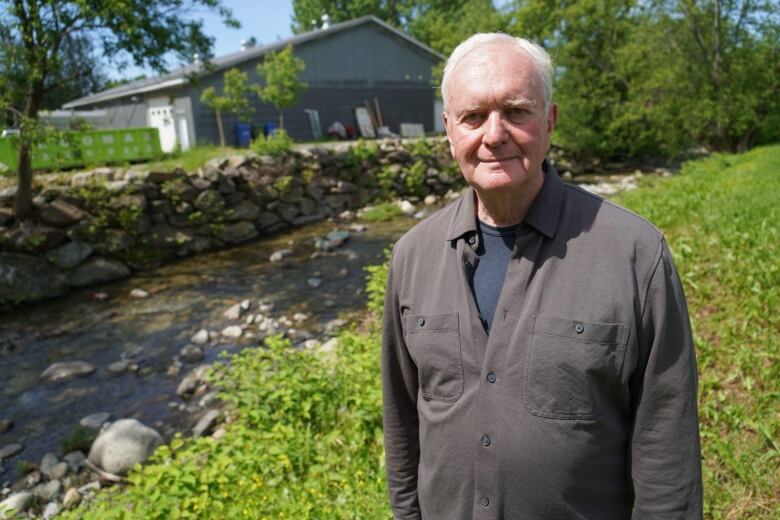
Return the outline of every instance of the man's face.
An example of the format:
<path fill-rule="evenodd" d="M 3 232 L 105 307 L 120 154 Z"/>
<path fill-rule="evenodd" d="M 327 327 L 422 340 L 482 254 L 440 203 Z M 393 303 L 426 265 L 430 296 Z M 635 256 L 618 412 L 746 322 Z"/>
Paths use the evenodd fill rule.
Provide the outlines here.
<path fill-rule="evenodd" d="M 551 134 L 557 118 L 557 107 L 553 105 L 547 114 L 544 109 L 544 92 L 542 80 L 535 65 L 525 54 L 506 44 L 497 44 L 465 57 L 454 69 L 448 92 L 450 98 L 443 116 L 452 154 L 456 160 L 467 182 L 480 192 L 508 191 L 519 193 L 538 182 L 542 175 L 541 166 L 549 147 Z"/>

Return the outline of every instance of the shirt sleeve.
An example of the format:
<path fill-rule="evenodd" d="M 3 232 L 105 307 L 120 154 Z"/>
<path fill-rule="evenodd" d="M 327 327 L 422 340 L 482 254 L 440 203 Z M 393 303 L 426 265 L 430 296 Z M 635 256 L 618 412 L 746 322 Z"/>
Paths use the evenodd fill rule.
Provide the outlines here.
<path fill-rule="evenodd" d="M 635 495 L 632 519 L 702 519 L 702 484 L 700 443 L 697 412 L 697 374 L 690 322 L 683 290 L 665 240 L 661 240 L 660 249 L 654 269 L 647 284 L 647 289 L 638 336 L 639 353 L 643 364 L 636 373 L 633 381 L 634 423 L 630 446 L 631 474 Z"/>
<path fill-rule="evenodd" d="M 384 436 L 390 500 L 395 520 L 419 520 L 421 516 L 419 506 L 417 489 L 419 454 L 419 422 L 416 405 L 418 384 L 416 366 L 408 352 L 403 336 L 402 319 L 396 289 L 393 282 L 393 269 L 391 260 L 385 297 L 382 342 L 382 354 L 383 414 Z"/>

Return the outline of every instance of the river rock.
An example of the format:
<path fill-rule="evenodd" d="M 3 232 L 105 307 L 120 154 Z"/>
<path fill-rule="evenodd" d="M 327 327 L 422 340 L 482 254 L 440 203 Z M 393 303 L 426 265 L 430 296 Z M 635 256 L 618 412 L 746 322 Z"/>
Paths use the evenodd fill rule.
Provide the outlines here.
<path fill-rule="evenodd" d="M 237 303 L 226 310 L 223 314 L 224 317 L 229 320 L 236 320 L 240 318 L 242 314 L 243 310 L 240 303 Z"/>
<path fill-rule="evenodd" d="M 274 252 L 271 254 L 270 259 L 271 262 L 279 262 L 288 257 L 293 255 L 293 251 L 290 249 L 283 249 Z"/>
<path fill-rule="evenodd" d="M 200 437 L 212 431 L 221 413 L 217 410 L 210 410 L 200 418 L 192 430 L 193 437 Z"/>
<path fill-rule="evenodd" d="M 86 459 L 86 457 L 83 452 L 79 451 L 74 451 L 64 455 L 63 459 L 68 465 L 72 472 L 77 472 L 81 467 Z"/>
<path fill-rule="evenodd" d="M 46 483 L 38 485 L 32 489 L 33 495 L 37 497 L 43 501 L 49 501 L 56 497 L 60 492 L 62 486 L 60 480 L 52 480 Z"/>
<path fill-rule="evenodd" d="M 314 288 L 318 288 L 322 284 L 322 280 L 316 277 L 312 277 L 307 279 L 307 283 L 310 287 Z"/>
<path fill-rule="evenodd" d="M 68 463 L 63 461 L 58 463 L 52 467 L 48 475 L 50 479 L 54 480 L 58 480 L 64 478 L 67 473 L 69 469 Z"/>
<path fill-rule="evenodd" d="M 163 440 L 158 432 L 134 419 L 120 419 L 113 423 L 107 429 L 100 433 L 91 448 L 88 458 L 90 462 L 110 473 L 118 475 L 123 475 L 134 466 L 147 460 L 157 447 L 163 444 Z"/>
<path fill-rule="evenodd" d="M 0 434 L 4 433 L 10 430 L 13 425 L 13 422 L 9 420 L 5 419 L 1 420 L 0 421 Z"/>
<path fill-rule="evenodd" d="M 52 469 L 59 461 L 57 457 L 54 453 L 49 452 L 43 456 L 39 466 L 39 470 L 48 477 Z"/>
<path fill-rule="evenodd" d="M 350 226 L 350 230 L 356 233 L 362 233 L 366 231 L 368 229 L 366 225 L 362 224 L 359 224 L 355 223 L 357 224 L 353 224 Z"/>
<path fill-rule="evenodd" d="M 129 268 L 119 261 L 102 258 L 97 257 L 92 259 L 81 265 L 71 272 L 68 282 L 75 287 L 83 287 L 103 283 L 125 277 L 129 276 L 130 272 Z"/>
<path fill-rule="evenodd" d="M 126 371 L 131 363 L 129 360 L 123 359 L 118 361 L 110 363 L 106 368 L 109 373 L 117 375 L 122 373 Z"/>
<path fill-rule="evenodd" d="M 48 252 L 47 259 L 54 264 L 63 269 L 71 269 L 79 265 L 91 255 L 93 250 L 88 244 L 77 241 L 71 241 Z"/>
<path fill-rule="evenodd" d="M 63 228 L 73 225 L 87 217 L 85 212 L 79 208 L 61 199 L 57 199 L 50 204 L 45 205 L 40 212 L 40 217 L 43 222 L 54 227 Z"/>
<path fill-rule="evenodd" d="M 61 510 L 61 506 L 56 502 L 49 502 L 45 507 L 42 514 L 42 518 L 45 520 L 49 520 L 53 518 L 59 514 Z"/>
<path fill-rule="evenodd" d="M 204 329 L 201 329 L 189 340 L 196 345 L 204 345 L 208 342 L 209 338 L 209 334 L 208 330 Z"/>
<path fill-rule="evenodd" d="M 149 292 L 139 288 L 135 288 L 131 290 L 130 295 L 131 297 L 141 299 L 147 298 L 151 295 L 150 294 Z"/>
<path fill-rule="evenodd" d="M 13 443 L 0 448 L 0 462 L 4 459 L 9 458 L 19 453 L 24 449 L 23 445 L 17 443 Z"/>
<path fill-rule="evenodd" d="M 81 495 L 76 488 L 72 487 L 65 492 L 62 500 L 63 506 L 67 509 L 71 509 L 77 506 L 81 501 Z"/>
<path fill-rule="evenodd" d="M 98 412 L 86 416 L 80 419 L 79 424 L 84 427 L 93 430 L 100 430 L 103 425 L 111 419 L 112 414 L 109 412 Z"/>
<path fill-rule="evenodd" d="M 55 363 L 42 372 L 40 376 L 41 380 L 50 383 L 64 381 L 78 377 L 86 376 L 91 374 L 95 371 L 95 367 L 89 363 L 82 361 L 71 361 L 69 362 L 61 362 Z"/>
<path fill-rule="evenodd" d="M 67 279 L 58 269 L 42 258 L 14 253 L 0 253 L 0 303 L 17 303 L 38 301 L 59 296 L 67 292 Z"/>
<path fill-rule="evenodd" d="M 237 338 L 241 336 L 243 332 L 242 328 L 237 325 L 233 325 L 224 328 L 221 332 L 223 336 L 231 338 Z"/>
<path fill-rule="evenodd" d="M 403 214 L 408 215 L 413 215 L 416 211 L 415 206 L 410 202 L 406 200 L 402 200 L 398 205 L 399 208 Z"/>
<path fill-rule="evenodd" d="M 195 363 L 199 362 L 203 360 L 205 356 L 203 351 L 200 347 L 193 345 L 187 345 L 180 350 L 179 355 L 182 360 L 188 363 Z"/>
<path fill-rule="evenodd" d="M 18 513 L 26 512 L 31 504 L 33 497 L 32 493 L 25 491 L 19 492 L 11 495 L 0 503 L 0 518 L 6 518 L 6 515 L 11 511 Z"/>
<path fill-rule="evenodd" d="M 326 238 L 334 247 L 338 247 L 342 245 L 349 240 L 350 236 L 349 232 L 341 230 L 333 230 L 327 234 Z"/>
<path fill-rule="evenodd" d="M 206 372 L 212 367 L 207 364 L 205 365 L 201 365 L 195 368 L 184 377 L 177 388 L 177 394 L 181 397 L 190 397 L 195 391 L 204 381 L 203 379 Z"/>

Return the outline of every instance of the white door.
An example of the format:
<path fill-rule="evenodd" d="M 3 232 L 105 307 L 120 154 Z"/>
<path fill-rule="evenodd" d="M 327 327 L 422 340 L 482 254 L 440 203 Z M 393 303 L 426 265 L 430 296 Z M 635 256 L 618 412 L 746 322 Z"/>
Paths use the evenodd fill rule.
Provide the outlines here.
<path fill-rule="evenodd" d="M 177 141 L 176 130 L 174 125 L 173 110 L 172 106 L 168 105 L 166 106 L 156 106 L 148 109 L 148 118 L 149 126 L 158 129 L 160 138 L 160 143 L 162 151 L 166 153 L 170 153 L 175 149 Z"/>

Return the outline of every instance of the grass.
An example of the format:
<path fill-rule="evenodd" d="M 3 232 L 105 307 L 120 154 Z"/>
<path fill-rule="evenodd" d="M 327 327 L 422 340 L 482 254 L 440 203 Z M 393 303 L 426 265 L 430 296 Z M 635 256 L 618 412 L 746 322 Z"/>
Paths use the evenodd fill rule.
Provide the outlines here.
<path fill-rule="evenodd" d="M 777 311 L 780 298 L 780 231 L 780 146 L 772 146 L 735 156 L 720 155 L 685 165 L 678 177 L 657 180 L 639 190 L 624 194 L 618 202 L 647 217 L 665 232 L 685 288 L 694 328 L 699 374 L 700 409 L 706 516 L 713 519 L 780 518 L 780 372 L 780 319 Z"/>
<path fill-rule="evenodd" d="M 235 356 L 215 374 L 230 418 L 224 438 L 179 439 L 158 450 L 151 463 L 130 474 L 131 486 L 102 493 L 97 501 L 66 514 L 64 518 L 335 518 L 389 518 L 382 453 L 377 316 L 381 306 L 386 268 L 373 268 L 367 287 L 369 303 L 361 331 L 343 332 L 335 355 L 294 349 L 281 339 L 270 340 L 267 349 L 248 349 Z M 646 186 L 622 196 L 620 202 L 654 221 L 667 234 L 686 290 L 695 331 L 700 377 L 700 410 L 704 465 L 706 519 L 778 518 L 780 483 L 780 413 L 780 350 L 777 309 L 780 278 L 777 259 L 780 186 L 780 145 L 737 156 L 718 156 L 686 165 L 677 177 L 651 180 Z"/>
<path fill-rule="evenodd" d="M 393 202 L 386 202 L 377 204 L 363 211 L 361 218 L 368 222 L 385 222 L 402 215 L 402 212 L 398 205 Z"/>
<path fill-rule="evenodd" d="M 169 155 L 158 161 L 153 161 L 143 164 L 144 169 L 158 171 L 169 171 L 175 168 L 181 168 L 187 172 L 191 172 L 196 170 L 211 159 L 235 154 L 246 153 L 249 149 L 225 147 L 206 145 L 201 145 L 182 152 L 177 152 Z"/>

